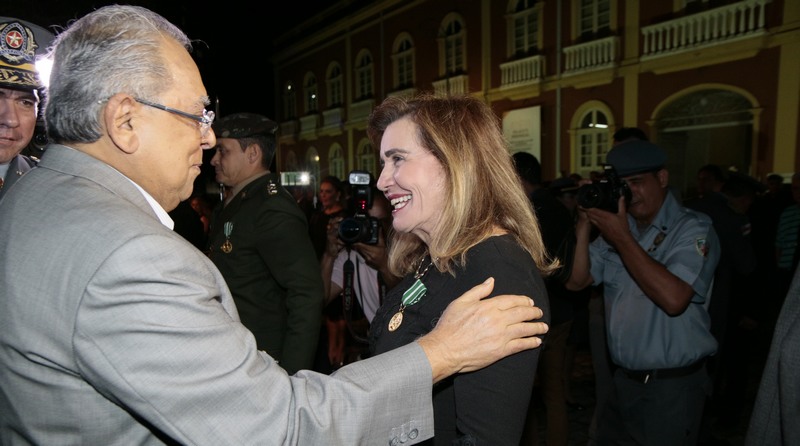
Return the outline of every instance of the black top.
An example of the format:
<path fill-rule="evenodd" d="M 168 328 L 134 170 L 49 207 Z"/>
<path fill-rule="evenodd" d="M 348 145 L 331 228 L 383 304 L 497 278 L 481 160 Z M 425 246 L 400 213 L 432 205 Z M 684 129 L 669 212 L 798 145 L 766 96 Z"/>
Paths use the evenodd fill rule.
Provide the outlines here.
<path fill-rule="evenodd" d="M 720 192 L 713 192 L 702 197 L 686 201 L 685 207 L 704 213 L 710 217 L 719 240 L 720 252 L 720 259 L 715 271 L 715 277 L 709 307 L 709 314 L 711 318 L 711 330 L 719 342 L 722 342 L 726 328 L 731 323 L 737 324 L 742 315 L 758 318 L 762 306 L 752 305 L 749 293 L 745 292 L 750 275 L 757 267 L 757 258 L 751 242 L 750 233 L 751 226 L 747 215 L 736 212 L 729 204 L 728 198 Z"/>
<path fill-rule="evenodd" d="M 448 304 L 462 294 L 490 277 L 495 277 L 495 285 L 490 297 L 502 294 L 522 294 L 530 296 L 544 312 L 543 320 L 549 322 L 549 303 L 542 278 L 529 254 L 509 235 L 490 237 L 468 251 L 466 268 L 456 268 L 456 277 L 431 267 L 422 279 L 428 291 L 419 302 L 406 308 L 402 324 L 396 331 L 390 332 L 387 327 L 392 316 L 398 312 L 403 294 L 414 282 L 413 274 L 406 277 L 388 293 L 371 324 L 370 348 L 373 353 L 381 353 L 412 342 L 432 329 Z M 478 445 L 507 445 L 518 446 L 524 425 L 540 351 L 532 349 L 505 358 L 479 371 L 455 375 L 434 386 L 435 439 L 422 444 L 449 445 L 463 444 Z M 431 260 L 426 257 L 425 265 Z"/>
<path fill-rule="evenodd" d="M 571 268 L 572 257 L 568 255 L 574 251 L 575 241 L 575 220 L 569 210 L 557 199 L 549 189 L 541 188 L 532 193 L 530 199 L 540 226 L 541 235 L 546 249 L 551 257 L 558 257 L 562 263 L 563 267 Z M 569 291 L 557 277 L 551 276 L 545 280 L 552 311 L 552 327 L 573 320 L 575 311 L 578 306 L 588 304 L 589 288 L 578 291 Z"/>
<path fill-rule="evenodd" d="M 345 208 L 339 211 L 331 214 L 326 214 L 322 209 L 312 213 L 308 221 L 308 232 L 318 260 L 321 260 L 326 248 L 327 242 L 327 236 L 328 224 L 331 219 L 338 217 L 344 218 L 346 214 Z"/>

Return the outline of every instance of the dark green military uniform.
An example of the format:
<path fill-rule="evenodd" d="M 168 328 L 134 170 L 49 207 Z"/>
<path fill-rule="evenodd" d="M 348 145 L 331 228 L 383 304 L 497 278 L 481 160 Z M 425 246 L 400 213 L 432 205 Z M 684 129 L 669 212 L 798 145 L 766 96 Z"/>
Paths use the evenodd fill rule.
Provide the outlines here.
<path fill-rule="evenodd" d="M 210 233 L 210 257 L 222 273 L 233 295 L 242 323 L 254 333 L 259 349 L 264 350 L 277 360 L 289 373 L 312 368 L 321 321 L 323 288 L 320 269 L 308 236 L 306 219 L 293 198 L 279 183 L 277 174 L 268 174 L 247 185 L 224 209 L 218 206 L 213 215 Z M 226 240 L 231 250 L 227 253 L 222 250 Z M 230 229 L 227 238 L 225 232 L 226 223 Z"/>
<path fill-rule="evenodd" d="M 267 352 L 290 374 L 302 369 L 312 369 L 320 331 L 324 292 L 320 267 L 310 240 L 305 216 L 289 192 L 281 185 L 277 174 L 269 173 L 248 183 L 224 207 L 221 202 L 213 212 L 209 237 L 209 255 L 224 277 L 231 291 L 242 322 L 255 336 L 258 348 Z M 214 130 L 225 137 L 246 137 L 248 120 L 230 117 L 229 121 Z"/>

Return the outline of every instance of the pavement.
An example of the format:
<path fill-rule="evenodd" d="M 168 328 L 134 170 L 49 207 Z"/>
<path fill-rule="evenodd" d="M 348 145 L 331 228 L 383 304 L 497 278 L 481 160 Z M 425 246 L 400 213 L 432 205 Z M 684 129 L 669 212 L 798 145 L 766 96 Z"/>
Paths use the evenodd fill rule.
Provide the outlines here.
<path fill-rule="evenodd" d="M 570 429 L 568 442 L 568 446 L 587 445 L 589 441 L 589 427 L 593 415 L 595 402 L 594 375 L 591 357 L 587 346 L 579 346 L 575 356 L 570 386 L 571 402 L 568 411 Z M 743 412 L 738 421 L 733 423 L 722 423 L 715 419 L 712 423 L 712 440 L 700 446 L 744 446 L 744 440 L 752 406 L 757 389 L 760 372 L 752 375 L 745 393 L 745 400 Z M 543 427 L 541 422 L 539 426 L 540 432 L 538 445 L 520 445 L 523 446 L 545 446 Z M 540 421 L 544 419 L 544 407 L 540 402 L 536 407 L 536 411 L 541 411 Z"/>

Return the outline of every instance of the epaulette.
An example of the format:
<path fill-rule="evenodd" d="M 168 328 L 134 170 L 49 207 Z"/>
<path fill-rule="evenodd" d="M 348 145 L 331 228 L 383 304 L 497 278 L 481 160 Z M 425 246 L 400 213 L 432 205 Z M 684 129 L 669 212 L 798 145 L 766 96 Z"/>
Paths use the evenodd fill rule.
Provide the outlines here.
<path fill-rule="evenodd" d="M 269 178 L 267 185 L 267 193 L 269 196 L 273 196 L 278 194 L 280 184 L 275 181 L 276 180 L 270 179 Z"/>

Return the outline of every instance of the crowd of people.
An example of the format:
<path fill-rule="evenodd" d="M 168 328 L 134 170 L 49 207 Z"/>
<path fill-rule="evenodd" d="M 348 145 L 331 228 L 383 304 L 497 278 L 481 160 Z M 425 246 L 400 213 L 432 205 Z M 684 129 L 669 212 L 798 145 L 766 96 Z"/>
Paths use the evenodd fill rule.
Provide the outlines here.
<path fill-rule="evenodd" d="M 29 230 L 0 240 L 4 264 L 0 274 L 0 443 L 162 444 L 317 444 L 538 445 L 568 445 L 571 359 L 578 342 L 591 343 L 596 397 L 589 444 L 713 445 L 712 423 L 736 423 L 746 416 L 743 391 L 764 365 L 791 362 L 785 342 L 797 308 L 800 219 L 800 176 L 770 175 L 765 183 L 713 163 L 698 170 L 696 193 L 684 200 L 670 187 L 667 153 L 636 127 L 617 131 L 604 171 L 586 180 L 575 175 L 544 181 L 540 161 L 526 151 L 509 155 L 499 119 L 483 101 L 468 95 L 388 97 L 371 112 L 366 131 L 381 160 L 380 174 L 322 178 L 314 205 L 303 205 L 272 170 L 278 125 L 268 117 L 242 112 L 215 119 L 186 34 L 162 17 L 143 7 L 112 5 L 90 12 L 56 36 L 51 51 L 55 61 L 43 110 L 50 144 L 41 162 L 19 154 L 33 136 L 43 89 L 32 62 L 38 44 L 31 41 L 21 63 L 1 51 L 0 91 L 0 231 Z M 787 377 L 767 372 L 747 442 L 785 445 L 793 437 L 775 421 L 792 418 L 794 405 L 778 401 Z M 194 193 L 205 150 L 215 151 L 210 161 L 222 193 L 216 202 Z M 6 18 L 2 25 L 32 40 L 46 38 L 34 24 Z M 738 367 L 743 348 L 757 356 L 771 344 L 754 367 Z M 536 420 L 536 398 L 544 404 L 546 420 Z"/>

